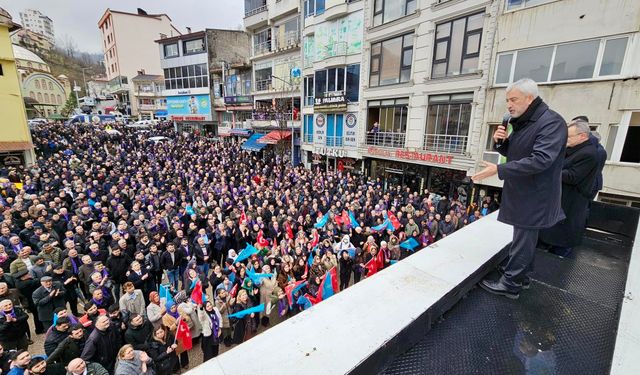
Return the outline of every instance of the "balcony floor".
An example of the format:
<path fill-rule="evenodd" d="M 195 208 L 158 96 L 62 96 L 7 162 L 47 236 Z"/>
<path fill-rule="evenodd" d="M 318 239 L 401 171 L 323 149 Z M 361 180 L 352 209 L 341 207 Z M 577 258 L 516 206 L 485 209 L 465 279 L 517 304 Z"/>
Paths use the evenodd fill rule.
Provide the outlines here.
<path fill-rule="evenodd" d="M 400 356 L 385 370 L 385 374 L 607 374 L 611 365 L 621 304 L 632 245 L 621 236 L 588 230 L 582 245 L 575 250 L 572 259 L 559 257 L 543 251 L 537 251 L 531 289 L 522 292 L 516 301 L 490 294 L 476 287 L 463 299 L 440 319 L 416 345 Z"/>

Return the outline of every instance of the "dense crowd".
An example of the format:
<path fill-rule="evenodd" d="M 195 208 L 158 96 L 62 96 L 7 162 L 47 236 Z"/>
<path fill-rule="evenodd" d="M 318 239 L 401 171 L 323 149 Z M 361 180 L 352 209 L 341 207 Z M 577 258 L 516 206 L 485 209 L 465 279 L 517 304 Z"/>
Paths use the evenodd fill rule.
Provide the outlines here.
<path fill-rule="evenodd" d="M 332 292 L 338 292 L 497 209 L 499 203 L 487 196 L 479 206 L 455 195 L 449 197 L 399 186 L 384 188 L 382 182 L 355 173 L 293 167 L 274 152 L 264 151 L 264 155 L 243 151 L 238 143 L 225 143 L 190 134 L 175 134 L 170 124 L 161 124 L 152 133 L 139 133 L 114 124 L 120 133 L 105 132 L 95 125 L 64 125 L 59 123 L 39 126 L 31 132 L 38 156 L 34 166 L 0 169 L 1 192 L 0 257 L 0 362 L 3 374 L 88 374 L 172 374 L 189 367 L 189 354 L 199 345 L 205 361 L 218 355 L 220 345 L 233 346 L 253 337 L 261 326 L 273 325 L 321 301 L 325 281 L 334 275 Z M 45 334 L 44 355 L 32 355 L 28 350 L 32 340 L 27 314 L 33 315 L 36 334 Z M 149 135 L 165 135 L 170 141 L 149 142 Z"/>

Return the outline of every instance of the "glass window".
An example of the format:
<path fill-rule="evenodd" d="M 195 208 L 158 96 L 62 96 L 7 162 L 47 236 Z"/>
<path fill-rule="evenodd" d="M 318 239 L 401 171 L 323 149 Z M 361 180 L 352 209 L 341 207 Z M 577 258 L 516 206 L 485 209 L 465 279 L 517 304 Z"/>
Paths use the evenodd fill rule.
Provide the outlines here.
<path fill-rule="evenodd" d="M 467 147 L 471 113 L 471 104 L 473 97 L 472 93 L 448 95 L 433 96 L 429 98 L 427 121 L 425 139 L 423 147 L 426 150 L 460 154 L 465 152 Z"/>
<path fill-rule="evenodd" d="M 174 57 L 179 55 L 178 49 L 178 45 L 179 44 L 176 43 L 172 44 L 168 44 L 164 45 L 164 57 L 167 58 Z"/>
<path fill-rule="evenodd" d="M 548 79 L 548 75 L 550 67 L 550 62 L 554 47 L 542 47 L 544 48 L 539 48 L 520 51 L 518 53 L 513 80 L 516 81 L 523 78 L 530 78 L 537 82 L 546 82 Z"/>
<path fill-rule="evenodd" d="M 436 26 L 436 38 L 434 44 L 434 56 L 432 70 L 432 77 L 437 78 L 447 76 L 451 76 L 469 73 L 478 69 L 482 37 L 482 29 L 484 21 L 484 12 L 440 24 Z"/>
<path fill-rule="evenodd" d="M 624 37 L 624 38 L 613 39 L 607 40 L 599 73 L 600 76 L 616 75 L 620 74 L 626 50 L 628 38 Z"/>
<path fill-rule="evenodd" d="M 204 43 L 204 39 L 200 38 L 201 39 L 196 39 L 183 42 L 183 46 L 184 54 L 190 54 L 202 52 L 205 50 Z"/>
<path fill-rule="evenodd" d="M 505 54 L 500 56 L 499 54 L 498 59 L 495 82 L 496 84 L 505 83 L 509 83 L 510 74 L 512 63 L 513 58 L 513 54 Z"/>
<path fill-rule="evenodd" d="M 346 77 L 346 98 L 348 102 L 358 102 L 359 98 L 360 78 L 360 65 L 358 64 L 347 66 Z"/>
<path fill-rule="evenodd" d="M 343 91 L 344 89 L 344 83 L 345 77 L 344 72 L 345 74 L 344 68 L 337 68 L 336 71 L 336 91 Z"/>
<path fill-rule="evenodd" d="M 374 18 L 373 25 L 376 26 L 393 21 L 407 15 L 414 13 L 416 9 L 416 0 L 375 0 L 374 7 Z"/>
<path fill-rule="evenodd" d="M 318 97 L 322 97 L 326 91 L 327 83 L 327 70 L 322 70 L 320 71 L 316 71 L 315 74 L 315 96 Z"/>
<path fill-rule="evenodd" d="M 336 68 L 332 68 L 327 70 L 327 82 L 328 84 L 327 91 L 331 92 L 336 91 Z"/>
<path fill-rule="evenodd" d="M 557 47 L 551 79 L 553 81 L 592 78 L 594 71 L 600 40 L 592 40 L 590 41 L 559 45 Z"/>

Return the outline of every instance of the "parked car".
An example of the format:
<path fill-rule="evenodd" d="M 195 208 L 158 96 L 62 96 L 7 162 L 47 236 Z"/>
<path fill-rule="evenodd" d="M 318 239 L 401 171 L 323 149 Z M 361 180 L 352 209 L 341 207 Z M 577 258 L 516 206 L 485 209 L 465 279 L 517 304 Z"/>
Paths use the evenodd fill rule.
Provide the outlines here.
<path fill-rule="evenodd" d="M 148 138 L 148 141 L 155 143 L 166 142 L 171 142 L 171 139 L 167 137 L 163 136 L 156 136 Z"/>

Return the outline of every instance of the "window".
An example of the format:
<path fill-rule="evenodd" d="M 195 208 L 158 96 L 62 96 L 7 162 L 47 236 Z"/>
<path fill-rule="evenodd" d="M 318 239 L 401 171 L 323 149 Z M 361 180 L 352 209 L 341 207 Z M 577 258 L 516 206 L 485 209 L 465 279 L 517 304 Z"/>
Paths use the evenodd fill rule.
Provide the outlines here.
<path fill-rule="evenodd" d="M 372 145 L 397 148 L 404 147 L 408 120 L 408 108 L 409 98 L 401 98 L 399 99 L 388 99 L 368 102 L 367 121 L 367 134 L 366 143 Z M 374 122 L 380 123 L 377 131 L 372 131 Z"/>
<path fill-rule="evenodd" d="M 35 87 L 36 89 L 40 89 L 41 88 L 40 86 L 40 82 L 37 78 L 35 81 Z"/>
<path fill-rule="evenodd" d="M 304 79 L 304 94 L 305 98 L 304 103 L 305 106 L 313 106 L 314 102 L 314 76 L 305 76 Z"/>
<path fill-rule="evenodd" d="M 253 47 L 254 45 L 254 55 L 258 55 L 266 53 L 271 52 L 271 29 L 270 28 L 254 34 Z"/>
<path fill-rule="evenodd" d="M 164 57 L 167 58 L 175 57 L 179 55 L 178 46 L 177 42 L 173 44 L 168 44 L 164 45 Z"/>
<path fill-rule="evenodd" d="M 471 103 L 473 99 L 473 93 L 464 93 L 462 94 L 443 95 L 431 96 L 429 99 L 425 139 L 423 147 L 426 150 L 449 153 L 461 154 L 465 152 L 467 146 L 471 115 Z"/>
<path fill-rule="evenodd" d="M 607 153 L 607 160 L 610 160 L 613 152 L 618 131 L 618 127 L 619 128 L 617 124 L 610 124 L 605 149 Z"/>
<path fill-rule="evenodd" d="M 61 95 L 57 94 L 59 95 L 55 95 L 57 96 L 57 104 L 63 104 Z"/>
<path fill-rule="evenodd" d="M 343 147 L 343 128 L 344 114 L 326 114 L 326 146 L 335 147 Z"/>
<path fill-rule="evenodd" d="M 53 89 L 53 87 L 52 82 L 48 82 L 48 88 L 51 92 Z"/>
<path fill-rule="evenodd" d="M 626 136 L 624 142 L 620 159 L 621 162 L 640 163 L 640 147 L 637 146 L 640 144 L 640 112 L 633 112 L 630 121 Z"/>
<path fill-rule="evenodd" d="M 207 64 L 196 64 L 193 65 L 164 69 L 164 85 L 166 89 L 171 90 L 180 89 L 209 87 L 209 81 L 207 69 Z"/>
<path fill-rule="evenodd" d="M 272 86 L 272 67 L 265 67 L 267 68 L 257 69 L 256 67 L 255 74 L 255 86 L 256 84 L 255 91 L 263 91 L 270 90 Z"/>
<path fill-rule="evenodd" d="M 413 44 L 413 34 L 409 34 L 373 44 L 371 48 L 370 86 L 378 86 L 408 82 L 410 78 L 412 60 Z"/>
<path fill-rule="evenodd" d="M 549 0 L 507 0 L 507 10 L 519 9 L 544 3 L 551 1 Z"/>
<path fill-rule="evenodd" d="M 432 78 L 436 78 L 470 73 L 478 69 L 479 62 L 480 50 L 482 35 L 482 31 L 484 20 L 484 12 L 482 12 L 445 23 L 440 24 L 436 26 L 436 34 L 432 72 Z"/>
<path fill-rule="evenodd" d="M 304 10 L 305 18 L 310 16 L 317 15 L 324 13 L 325 7 L 325 0 L 305 0 L 304 3 Z"/>
<path fill-rule="evenodd" d="M 267 0 L 244 0 L 245 17 L 247 17 L 267 10 L 266 1 Z"/>
<path fill-rule="evenodd" d="M 594 79 L 599 77 L 616 76 L 621 74 L 629 37 L 615 37 L 617 38 L 589 40 L 508 52 L 499 55 L 494 80 L 495 84 L 507 84 L 523 78 L 530 78 L 538 82 L 551 82 Z"/>
<path fill-rule="evenodd" d="M 183 53 L 184 55 L 200 53 L 205 51 L 205 45 L 203 37 L 198 39 L 191 40 L 185 41 L 183 43 Z"/>
<path fill-rule="evenodd" d="M 303 138 L 303 142 L 308 143 L 313 143 L 313 125 L 314 123 L 313 119 L 313 115 L 305 115 L 304 117 Z"/>
<path fill-rule="evenodd" d="M 38 102 L 42 103 L 43 101 L 42 95 L 39 91 L 37 94 L 37 98 Z"/>
<path fill-rule="evenodd" d="M 346 75 L 346 98 L 347 102 L 359 102 L 360 77 L 360 64 L 355 64 L 347 66 Z"/>
<path fill-rule="evenodd" d="M 416 9 L 416 4 L 417 0 L 375 0 L 373 26 L 377 26 L 382 24 L 387 23 L 407 15 L 414 13 Z"/>

